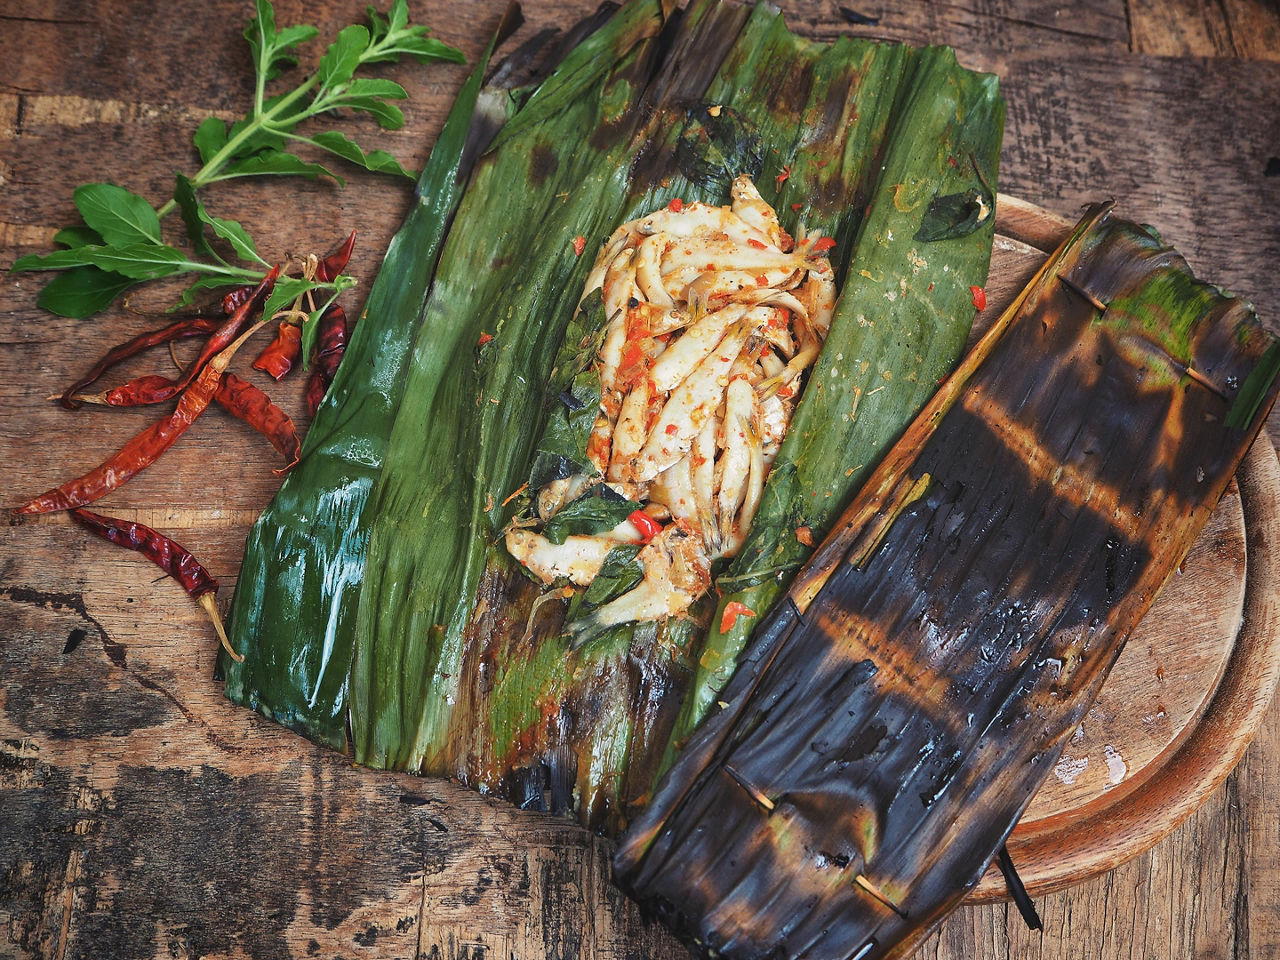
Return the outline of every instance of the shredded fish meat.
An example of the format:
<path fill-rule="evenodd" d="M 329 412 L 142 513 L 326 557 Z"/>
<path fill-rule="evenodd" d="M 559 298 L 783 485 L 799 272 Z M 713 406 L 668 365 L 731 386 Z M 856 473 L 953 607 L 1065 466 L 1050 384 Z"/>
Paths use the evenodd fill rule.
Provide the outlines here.
<path fill-rule="evenodd" d="M 570 625 L 570 631 L 584 636 L 627 621 L 656 620 L 682 614 L 711 587 L 711 562 L 739 551 L 760 503 L 764 482 L 791 419 L 801 376 L 817 357 L 834 312 L 835 277 L 816 235 L 793 240 L 749 177 L 741 175 L 732 184 L 730 205 L 675 204 L 622 225 L 604 244 L 588 276 L 582 299 L 600 288 L 607 324 L 596 359 L 603 394 L 586 452 L 595 472 L 556 480 L 536 494 L 536 520 L 509 528 L 505 543 L 510 554 L 546 584 L 590 585 L 612 550 L 622 544 L 643 544 L 636 557 L 645 574 L 639 584 Z M 601 482 L 642 506 L 645 516 L 592 535 L 573 535 L 557 545 L 536 529 Z M 668 521 L 655 535 L 646 519 Z"/>

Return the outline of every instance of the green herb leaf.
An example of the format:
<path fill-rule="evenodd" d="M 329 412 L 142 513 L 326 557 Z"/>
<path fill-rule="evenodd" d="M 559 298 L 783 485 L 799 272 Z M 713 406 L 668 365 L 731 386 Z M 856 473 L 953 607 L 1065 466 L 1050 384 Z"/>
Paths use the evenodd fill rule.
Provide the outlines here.
<path fill-rule="evenodd" d="M 190 261 L 182 252 L 162 244 L 139 243 L 122 246 L 85 246 L 22 258 L 13 266 L 13 270 L 59 270 L 89 265 L 116 272 L 136 280 L 155 279 L 195 269 L 207 269 L 204 265 Z"/>
<path fill-rule="evenodd" d="M 276 30 L 273 8 L 269 0 L 256 0 L 256 17 L 250 20 L 243 34 L 250 44 L 259 75 L 265 82 L 275 78 L 283 69 L 297 65 L 297 55 L 292 48 L 315 37 L 319 31 L 312 25 L 296 25 Z"/>
<path fill-rule="evenodd" d="M 585 453 L 602 394 L 599 375 L 587 370 L 574 378 L 569 387 L 556 397 L 542 436 L 536 449 L 529 477 L 530 489 L 536 491 L 553 480 L 592 470 L 593 466 Z"/>
<path fill-rule="evenodd" d="M 134 285 L 135 281 L 118 273 L 105 271 L 92 266 L 82 266 L 68 270 L 51 279 L 44 287 L 37 298 L 37 304 L 44 309 L 60 316 L 83 319 L 105 308 L 119 295 Z"/>
<path fill-rule="evenodd" d="M 189 239 L 195 252 L 200 256 L 217 257 L 204 234 L 201 204 L 197 198 L 191 181 L 182 174 L 175 174 L 174 200 L 177 204 Z"/>
<path fill-rule="evenodd" d="M 429 31 L 424 25 L 408 26 L 409 11 L 405 0 L 394 0 L 387 17 L 383 17 L 370 5 L 366 11 L 370 21 L 371 44 L 363 59 L 365 63 L 397 61 L 400 55 L 413 56 L 421 62 L 436 60 L 464 63 L 466 59 L 460 51 L 442 42 L 428 37 Z"/>
<path fill-rule="evenodd" d="M 604 484 L 597 484 L 586 494 L 562 508 L 544 526 L 542 533 L 553 544 L 563 544 L 569 535 L 593 535 L 607 532 L 626 520 L 640 505 L 621 496 Z"/>
<path fill-rule="evenodd" d="M 374 172 L 393 173 L 412 178 L 413 174 L 407 172 L 394 156 L 384 150 L 374 150 L 366 153 L 356 144 L 339 131 L 324 131 L 310 138 L 315 144 L 349 161 Z"/>
<path fill-rule="evenodd" d="M 317 72 L 319 83 L 322 89 L 336 87 L 349 82 L 361 61 L 361 56 L 370 44 L 370 31 L 361 25 L 351 25 L 342 29 L 335 40 L 329 46 L 321 60 Z"/>
<path fill-rule="evenodd" d="M 366 62 L 394 61 L 401 55 L 411 56 L 422 63 L 437 61 L 465 63 L 465 57 L 461 51 L 439 40 L 428 37 L 426 28 L 419 27 L 411 29 L 422 31 L 420 35 L 405 36 L 397 39 L 394 45 L 386 48 L 375 57 L 366 57 Z"/>
<path fill-rule="evenodd" d="M 308 162 L 293 154 L 280 150 L 266 150 L 230 164 L 217 179 L 222 180 L 240 177 L 268 175 L 294 175 L 315 179 L 322 175 L 331 177 L 341 185 L 345 185 L 345 180 L 321 165 Z"/>
<path fill-rule="evenodd" d="M 573 613 L 592 611 L 627 592 L 643 581 L 644 569 L 637 556 L 642 548 L 642 544 L 621 544 L 611 549 L 598 573 L 582 596 L 581 606 Z"/>
<path fill-rule="evenodd" d="M 245 279 L 222 275 L 213 275 L 202 277 L 189 286 L 178 300 L 168 309 L 172 311 L 181 309 L 189 306 L 196 302 L 198 295 L 206 291 L 220 289 L 226 287 L 242 286 L 246 283 Z"/>
<path fill-rule="evenodd" d="M 924 242 L 953 239 L 969 235 L 986 222 L 994 213 L 994 199 L 983 190 L 972 188 L 963 192 L 935 197 L 930 203 L 914 239 Z"/>
<path fill-rule="evenodd" d="M 227 127 L 225 121 L 218 117 L 211 116 L 202 121 L 193 136 L 193 143 L 200 157 L 202 164 L 209 164 L 217 153 L 226 145 L 228 138 Z"/>
<path fill-rule="evenodd" d="M 348 97 L 344 96 L 341 100 L 340 105 L 353 110 L 367 113 L 374 117 L 382 129 L 400 129 L 404 124 L 404 117 L 402 111 L 397 107 L 380 99 L 372 97 Z"/>
<path fill-rule="evenodd" d="M 265 266 L 271 266 L 258 253 L 251 237 L 238 221 L 219 218 L 209 215 L 202 205 L 199 209 L 201 219 L 211 227 L 217 236 L 227 241 L 240 259 L 247 261 L 255 261 Z"/>
<path fill-rule="evenodd" d="M 251 114 L 233 124 L 228 132 L 229 140 L 237 140 L 237 145 L 233 157 L 246 157 L 260 150 L 271 149 L 282 149 L 286 143 L 282 132 L 287 132 L 297 123 L 297 117 L 284 120 L 275 117 L 268 128 L 262 119 Z M 275 97 L 264 103 L 264 110 L 270 111 L 283 97 Z"/>
<path fill-rule="evenodd" d="M 98 232 L 86 226 L 74 226 L 61 229 L 54 236 L 54 243 L 67 248 L 72 248 L 87 245 L 101 245 L 105 242 Z"/>
<path fill-rule="evenodd" d="M 408 95 L 403 86 L 392 80 L 380 78 L 367 78 L 362 77 L 351 80 L 344 90 L 343 97 L 372 97 L 390 99 L 407 99 Z"/>
<path fill-rule="evenodd" d="M 161 243 L 161 235 L 158 214 L 144 198 L 113 184 L 105 183 L 93 183 L 80 186 L 73 192 L 74 201 L 86 225 L 98 232 L 109 245 L 122 245 L 140 242 Z"/>

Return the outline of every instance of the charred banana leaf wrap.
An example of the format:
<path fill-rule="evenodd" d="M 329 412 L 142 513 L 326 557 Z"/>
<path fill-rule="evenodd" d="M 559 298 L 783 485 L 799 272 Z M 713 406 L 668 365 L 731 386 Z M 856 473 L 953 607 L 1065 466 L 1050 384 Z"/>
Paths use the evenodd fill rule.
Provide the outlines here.
<path fill-rule="evenodd" d="M 1180 563 L 1258 431 L 1276 395 L 1280 351 L 1247 304 L 1195 280 L 1182 258 L 1143 227 L 1114 218 L 1106 206 L 1091 209 L 1075 233 L 928 405 L 862 488 L 834 531 L 752 639 L 716 713 L 701 725 L 623 841 L 614 866 L 618 880 L 700 950 L 722 957 L 905 957 L 978 880 L 1084 716 L 1133 627 Z"/>
<path fill-rule="evenodd" d="M 970 287 L 985 285 L 994 229 L 994 191 L 1005 111 L 993 77 L 959 68 L 952 51 L 843 39 L 824 45 L 792 35 L 775 8 L 699 0 L 680 12 L 669 1 L 632 0 L 569 52 L 542 83 L 509 89 L 469 80 L 423 175 L 419 201 L 387 256 L 331 400 L 320 412 L 299 466 L 251 533 L 230 627 L 245 664 L 223 661 L 228 695 L 368 765 L 446 775 L 530 807 L 572 812 L 592 828 L 617 835 L 719 694 L 746 637 L 789 583 L 869 471 L 957 362 L 975 313 Z M 599 296 L 579 302 L 597 254 L 620 225 L 681 204 L 722 207 L 745 175 L 791 237 L 831 238 L 822 251 L 838 295 L 818 357 L 809 368 L 751 524 L 732 556 L 710 567 L 716 587 L 679 617 L 602 626 L 588 614 L 636 582 L 636 556 L 611 556 L 585 592 L 537 582 L 506 551 L 511 521 L 532 515 L 542 489 L 591 467 L 586 447 L 602 397 L 597 355 L 608 320 Z M 597 533 L 620 507 L 601 501 L 576 508 L 574 533 Z"/>

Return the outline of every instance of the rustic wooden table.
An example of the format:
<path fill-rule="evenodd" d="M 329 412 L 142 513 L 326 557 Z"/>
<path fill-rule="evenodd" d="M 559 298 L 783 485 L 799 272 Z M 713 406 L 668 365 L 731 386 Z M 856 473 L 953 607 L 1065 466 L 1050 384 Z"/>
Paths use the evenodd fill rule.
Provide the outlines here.
<path fill-rule="evenodd" d="M 607 846 L 554 819 L 517 812 L 444 782 L 364 771 L 222 700 L 208 627 L 175 585 L 55 516 L 6 525 L 0 558 L 0 957 L 301 956 L 481 958 L 680 957 L 685 952 L 609 885 Z M 1000 73 L 1009 106 L 1001 189 L 1069 216 L 1085 201 L 1115 195 L 1125 215 L 1157 225 L 1203 275 L 1252 300 L 1273 330 L 1280 318 L 1280 11 L 1273 1 L 1096 0 L 1076 5 L 1010 0 L 964 5 L 881 0 L 857 8 L 879 22 L 850 25 L 834 0 L 782 2 L 794 29 L 819 39 L 847 33 L 954 45 L 967 65 Z M 71 190 L 82 181 L 112 180 L 153 198 L 167 195 L 174 169 L 192 170 L 191 131 L 210 112 L 235 117 L 250 94 L 248 57 L 240 32 L 248 1 L 6 0 L 0 21 L 0 266 L 49 247 L 55 229 L 73 219 Z M 1045 932 L 1031 933 L 1008 905 L 962 907 L 928 942 L 920 955 L 939 958 L 1280 958 L 1280 707 L 1274 706 L 1243 762 L 1192 818 L 1152 850 L 1102 877 L 1039 900 Z M 107 346 L 154 324 L 164 293 L 147 294 L 90 322 L 61 320 L 36 309 L 37 275 L 6 276 L 0 298 L 5 325 L 0 364 L 0 488 L 11 505 L 96 463 L 149 420 L 150 413 L 68 413 L 45 401 Z M 274 491 L 270 454 L 240 423 L 211 414 L 163 461 L 106 502 L 110 510 L 177 533 L 231 586 L 247 527 Z M 283 252 L 326 248 L 353 226 L 361 232 L 353 270 L 366 287 L 410 197 L 406 182 L 352 174 L 344 191 L 329 183 L 241 183 L 216 189 L 216 207 Z M 388 71 L 410 90 L 405 129 L 386 133 L 364 124 L 365 140 L 420 166 L 464 73 L 460 67 L 403 65 Z M 474 59 L 505 0 L 417 0 L 414 15 Z M 326 37 L 361 14 L 363 2 L 279 0 L 278 22 L 315 22 Z M 594 0 L 526 0 L 527 30 L 570 23 L 594 7 Z M 282 404 L 300 410 L 302 382 L 283 389 Z"/>

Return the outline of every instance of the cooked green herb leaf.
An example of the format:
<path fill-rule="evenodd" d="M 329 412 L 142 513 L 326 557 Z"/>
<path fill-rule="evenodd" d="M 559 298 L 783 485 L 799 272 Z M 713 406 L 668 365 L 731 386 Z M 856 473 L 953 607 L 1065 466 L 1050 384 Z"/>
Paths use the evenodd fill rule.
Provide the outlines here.
<path fill-rule="evenodd" d="M 563 544 L 569 535 L 592 535 L 607 532 L 626 520 L 633 512 L 640 509 L 640 504 L 622 497 L 603 484 L 598 484 L 585 495 L 563 507 L 544 525 L 543 534 L 553 544 Z"/>
<path fill-rule="evenodd" d="M 644 569 L 638 558 L 642 544 L 621 544 L 611 549 L 597 575 L 582 595 L 581 607 L 573 612 L 587 612 L 607 603 L 638 585 L 644 577 Z"/>
<path fill-rule="evenodd" d="M 988 221 L 994 212 L 994 199 L 983 190 L 970 189 L 963 192 L 935 197 L 930 203 L 920 227 L 914 235 L 914 239 L 924 242 L 953 239 L 970 234 Z"/>

